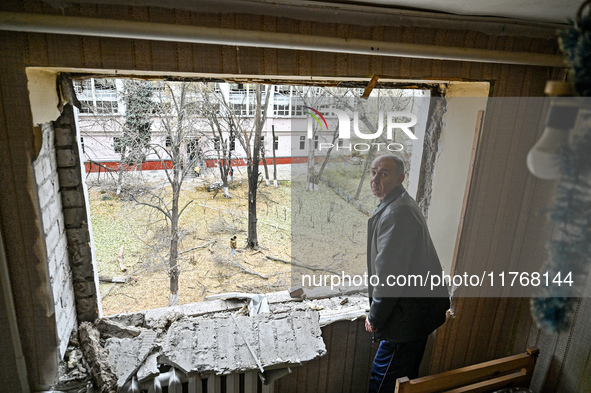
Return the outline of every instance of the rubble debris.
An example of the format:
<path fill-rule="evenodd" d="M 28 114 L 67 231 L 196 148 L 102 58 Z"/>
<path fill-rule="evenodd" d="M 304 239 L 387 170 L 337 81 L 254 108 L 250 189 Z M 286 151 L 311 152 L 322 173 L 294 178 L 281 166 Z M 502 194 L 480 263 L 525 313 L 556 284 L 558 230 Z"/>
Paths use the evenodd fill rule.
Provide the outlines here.
<path fill-rule="evenodd" d="M 145 327 L 145 313 L 139 312 L 135 313 L 127 314 L 118 314 L 104 318 L 111 321 L 115 321 L 125 326 Z"/>
<path fill-rule="evenodd" d="M 204 299 L 207 301 L 221 299 L 248 299 L 248 306 L 247 306 L 250 317 L 251 316 L 261 313 L 265 313 L 269 312 L 269 305 L 267 297 L 264 295 L 259 294 L 237 293 L 231 292 L 233 293 L 226 293 L 215 295 L 208 296 Z"/>
<path fill-rule="evenodd" d="M 303 299 L 305 298 L 305 294 L 304 289 L 300 286 L 293 288 L 290 289 L 290 297 L 294 298 L 295 299 Z"/>
<path fill-rule="evenodd" d="M 94 328 L 89 322 L 82 322 L 79 327 L 79 333 L 80 343 L 86 360 L 90 366 L 90 372 L 99 389 L 99 393 L 110 393 L 118 391 L 117 384 L 117 377 L 114 368 L 109 361 L 107 352 L 100 344 L 100 336 L 99 331 Z"/>
<path fill-rule="evenodd" d="M 262 381 L 269 381 L 287 373 L 289 367 L 325 355 L 326 349 L 321 334 L 321 327 L 337 321 L 365 318 L 369 307 L 367 295 L 347 293 L 336 296 L 318 298 L 303 296 L 306 300 L 292 298 L 287 290 L 258 296 L 261 304 L 266 300 L 268 307 L 264 313 L 248 316 L 248 310 L 253 294 L 224 294 L 217 296 L 225 299 L 216 299 L 204 302 L 118 315 L 97 320 L 93 326 L 84 322 L 80 327 L 80 340 L 85 357 L 80 356 L 75 335 L 72 336 L 65 361 L 59 367 L 64 369 L 61 388 L 66 384 L 79 390 L 89 383 L 91 372 L 101 393 L 113 392 L 120 387 L 124 392 L 134 381 L 141 387 L 152 387 L 160 383 L 164 386 L 168 383 L 166 369 L 175 368 L 183 381 L 194 375 L 224 375 L 262 369 Z M 66 392 L 79 391 L 60 388 Z M 244 314 L 237 313 L 243 307 Z M 93 359 L 87 364 L 85 359 Z"/>
<path fill-rule="evenodd" d="M 169 310 L 159 317 L 152 323 L 151 328 L 160 330 L 164 330 L 168 329 L 171 325 L 173 323 L 180 318 L 184 316 L 182 312 L 175 310 Z"/>
<path fill-rule="evenodd" d="M 109 338 L 113 337 L 122 338 L 130 338 L 139 336 L 145 329 L 140 328 L 133 326 L 126 326 L 114 320 L 104 319 L 106 318 L 101 318 L 94 322 L 95 327 L 100 333 L 102 338 Z"/>
<path fill-rule="evenodd" d="M 149 380 L 159 375 L 158 362 L 157 363 L 158 353 L 151 353 L 142 364 L 138 370 L 137 375 L 138 382 L 142 382 L 146 380 Z"/>
<path fill-rule="evenodd" d="M 132 338 L 119 338 L 113 337 L 106 340 L 105 345 L 105 349 L 108 354 L 108 358 L 116 371 L 117 379 L 117 384 L 120 388 L 133 376 L 135 375 L 149 355 L 156 351 L 158 347 L 156 343 L 156 332 L 146 330 L 136 337 Z"/>
<path fill-rule="evenodd" d="M 257 362 L 248 348 L 247 341 L 263 367 L 292 364 L 299 364 L 325 354 L 326 350 L 318 322 L 318 313 L 310 310 L 273 314 L 259 314 L 252 317 L 236 316 L 236 324 L 228 313 L 222 313 L 212 316 L 197 318 L 185 318 L 174 323 L 168 331 L 163 343 L 161 360 L 187 373 L 203 373 L 212 372 L 219 375 L 258 369 Z"/>

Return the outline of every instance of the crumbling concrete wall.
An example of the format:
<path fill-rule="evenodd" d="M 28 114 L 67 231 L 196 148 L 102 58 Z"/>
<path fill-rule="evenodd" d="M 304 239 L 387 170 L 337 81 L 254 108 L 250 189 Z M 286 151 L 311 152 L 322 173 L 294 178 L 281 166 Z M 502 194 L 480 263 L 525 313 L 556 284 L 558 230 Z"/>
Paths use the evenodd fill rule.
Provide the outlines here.
<path fill-rule="evenodd" d="M 62 204 L 58 178 L 56 153 L 54 143 L 54 129 L 52 123 L 46 123 L 41 129 L 41 148 L 38 156 L 33 164 L 39 204 L 42 215 L 41 223 L 46 245 L 48 270 L 51 284 L 59 344 L 59 354 L 63 358 L 66 350 L 70 334 L 77 324 L 74 293 L 72 282 L 72 273 L 68 261 L 66 231 L 62 209 Z"/>

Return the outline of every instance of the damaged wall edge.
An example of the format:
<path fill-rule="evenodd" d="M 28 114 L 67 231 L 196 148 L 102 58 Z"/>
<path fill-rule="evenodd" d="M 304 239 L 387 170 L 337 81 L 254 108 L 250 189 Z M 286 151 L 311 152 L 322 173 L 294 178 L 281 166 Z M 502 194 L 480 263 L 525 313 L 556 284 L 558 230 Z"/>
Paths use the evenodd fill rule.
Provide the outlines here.
<path fill-rule="evenodd" d="M 445 88 L 442 84 L 439 88 L 431 90 L 432 104 L 429 109 L 427 124 L 425 132 L 423 151 L 417 196 L 416 200 L 426 219 L 428 219 L 428 213 L 431 196 L 433 177 L 437 155 L 439 148 L 439 140 L 443 126 L 443 116 L 447 109 L 447 103 L 445 99 Z"/>

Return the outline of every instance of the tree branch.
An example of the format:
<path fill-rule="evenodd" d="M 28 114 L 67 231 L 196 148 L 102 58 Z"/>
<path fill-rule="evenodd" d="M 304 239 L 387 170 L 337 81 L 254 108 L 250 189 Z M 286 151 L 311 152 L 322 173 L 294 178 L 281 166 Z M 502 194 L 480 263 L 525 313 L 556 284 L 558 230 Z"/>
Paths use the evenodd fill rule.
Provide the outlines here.
<path fill-rule="evenodd" d="M 160 207 L 154 204 L 149 203 L 140 201 L 132 194 L 130 194 L 136 203 L 139 203 L 137 204 L 148 206 L 155 209 L 160 211 L 162 213 L 170 220 L 171 220 L 171 215 Z M 154 195 L 152 195 L 155 197 L 160 199 L 162 199 L 158 197 Z"/>

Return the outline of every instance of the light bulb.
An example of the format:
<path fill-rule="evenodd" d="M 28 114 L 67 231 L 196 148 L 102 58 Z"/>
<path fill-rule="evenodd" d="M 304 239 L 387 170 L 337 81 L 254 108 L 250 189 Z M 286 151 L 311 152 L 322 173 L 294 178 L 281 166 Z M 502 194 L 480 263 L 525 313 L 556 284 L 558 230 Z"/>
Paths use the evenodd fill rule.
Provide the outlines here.
<path fill-rule="evenodd" d="M 560 176 L 559 165 L 557 153 L 558 149 L 568 142 L 570 129 L 574 126 L 579 108 L 577 106 L 559 105 L 554 102 L 550 108 L 546 122 L 546 127 L 542 135 L 529 152 L 527 156 L 527 166 L 530 172 L 535 176 L 544 180 L 555 180 Z"/>
<path fill-rule="evenodd" d="M 527 166 L 530 172 L 535 176 L 544 180 L 556 180 L 560 175 L 556 152 L 558 148 L 568 141 L 569 130 L 560 129 L 551 127 L 546 127 L 541 137 L 528 153 L 527 158 Z"/>

